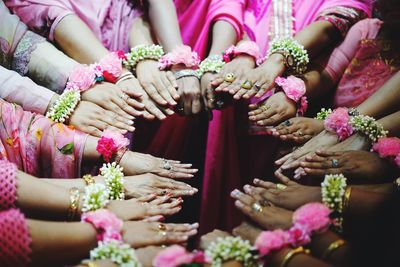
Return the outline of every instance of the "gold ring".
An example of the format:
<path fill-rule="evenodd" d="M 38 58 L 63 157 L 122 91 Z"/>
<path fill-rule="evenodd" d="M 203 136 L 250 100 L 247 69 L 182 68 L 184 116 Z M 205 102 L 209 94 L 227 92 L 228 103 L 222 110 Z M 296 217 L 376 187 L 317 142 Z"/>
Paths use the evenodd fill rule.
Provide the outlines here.
<path fill-rule="evenodd" d="M 261 106 L 261 110 L 264 112 L 268 110 L 270 107 L 268 106 Z"/>
<path fill-rule="evenodd" d="M 248 80 L 247 80 L 241 84 L 241 88 L 248 90 L 252 89 L 253 85 L 253 82 Z"/>
<path fill-rule="evenodd" d="M 257 212 L 261 213 L 263 210 L 263 209 L 259 202 L 254 202 L 252 205 L 252 209 Z"/>
<path fill-rule="evenodd" d="M 163 236 L 166 236 L 167 234 L 167 230 L 166 232 L 167 228 L 166 225 L 161 223 L 161 224 L 158 225 L 159 234 Z"/>
<path fill-rule="evenodd" d="M 276 185 L 277 189 L 282 190 L 286 189 L 288 187 L 286 185 L 279 183 L 277 184 Z"/>
<path fill-rule="evenodd" d="M 303 136 L 303 134 L 301 130 L 299 130 L 295 133 L 299 136 Z"/>
<path fill-rule="evenodd" d="M 234 81 L 236 77 L 235 77 L 234 73 L 227 73 L 224 78 L 225 82 L 232 83 Z"/>

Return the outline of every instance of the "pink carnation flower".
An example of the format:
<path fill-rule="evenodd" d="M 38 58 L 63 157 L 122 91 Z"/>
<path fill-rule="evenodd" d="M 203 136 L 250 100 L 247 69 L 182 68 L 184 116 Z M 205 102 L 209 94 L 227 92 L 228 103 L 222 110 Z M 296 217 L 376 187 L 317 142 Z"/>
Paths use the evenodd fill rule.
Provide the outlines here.
<path fill-rule="evenodd" d="M 110 138 L 114 140 L 114 142 L 118 149 L 126 148 L 129 144 L 129 139 L 127 139 L 124 135 L 117 131 L 110 130 L 106 130 L 102 133 L 102 137 Z"/>
<path fill-rule="evenodd" d="M 299 116 L 303 116 L 307 110 L 308 108 L 308 103 L 307 98 L 306 96 L 302 96 L 300 100 L 300 104 L 298 105 L 298 109 L 297 113 Z"/>
<path fill-rule="evenodd" d="M 200 63 L 200 59 L 197 53 L 193 51 L 192 50 L 190 46 L 182 45 L 177 47 L 171 51 L 173 52 L 168 53 L 160 58 L 159 63 L 159 68 L 162 70 L 166 69 L 174 65 L 184 64 L 187 68 L 193 68 L 198 67 L 199 63 Z"/>
<path fill-rule="evenodd" d="M 100 60 L 99 64 L 103 70 L 103 76 L 105 80 L 110 82 L 115 83 L 122 72 L 122 65 L 121 60 L 117 52 L 111 52 Z"/>
<path fill-rule="evenodd" d="M 99 154 L 103 156 L 103 158 L 106 162 L 110 162 L 110 161 L 112 157 L 118 150 L 118 148 L 116 144 L 112 138 L 109 138 L 102 136 L 98 142 L 96 148 Z"/>
<path fill-rule="evenodd" d="M 288 98 L 292 99 L 294 102 L 298 102 L 305 94 L 306 93 L 306 89 L 305 84 L 303 80 L 292 75 L 286 78 L 280 77 L 275 78 L 275 83 L 282 88 Z"/>
<path fill-rule="evenodd" d="M 299 246 L 304 245 L 310 242 L 311 241 L 310 232 L 308 232 L 308 230 L 300 225 L 296 225 L 292 227 L 288 230 L 289 239 L 288 242 L 294 246 Z"/>
<path fill-rule="evenodd" d="M 275 230 L 273 231 L 263 231 L 257 238 L 255 242 L 255 246 L 258 250 L 260 253 L 261 257 L 268 255 L 271 251 L 280 249 L 288 244 L 288 233 L 282 230 Z"/>
<path fill-rule="evenodd" d="M 353 134 L 353 128 L 350 123 L 350 117 L 348 113 L 348 109 L 346 108 L 337 108 L 333 113 L 329 114 L 324 122 L 325 129 L 337 133 L 340 141 L 344 140 Z"/>
<path fill-rule="evenodd" d="M 91 68 L 87 66 L 82 65 L 74 69 L 69 77 L 69 80 L 66 87 L 68 91 L 69 90 L 72 89 L 76 89 L 82 92 L 87 90 L 95 84 L 95 77 L 96 79 L 95 71 Z"/>
<path fill-rule="evenodd" d="M 328 227 L 331 222 L 331 220 L 329 217 L 331 210 L 321 203 L 310 203 L 304 205 L 296 210 L 293 215 L 293 222 L 295 226 L 298 225 L 306 231 L 311 234 L 313 232 L 319 232 L 324 230 Z"/>
<path fill-rule="evenodd" d="M 153 261 L 153 266 L 156 267 L 177 267 L 181 265 L 186 264 L 192 263 L 194 259 L 194 255 L 191 255 L 193 254 L 187 252 L 184 248 L 178 245 L 174 245 L 159 252 L 155 259 Z"/>
<path fill-rule="evenodd" d="M 223 58 L 226 63 L 230 62 L 233 59 L 234 55 L 235 46 L 233 45 L 232 45 L 227 49 L 226 49 L 223 55 Z"/>
<path fill-rule="evenodd" d="M 377 143 L 374 144 L 372 149 L 379 154 L 382 158 L 387 157 L 395 157 L 399 155 L 400 153 L 400 138 L 394 137 L 390 137 L 392 138 L 380 138 Z"/>
<path fill-rule="evenodd" d="M 113 240 L 122 240 L 120 232 L 122 228 L 123 222 L 113 213 L 105 209 L 100 209 L 95 211 L 84 213 L 81 218 L 82 221 L 90 223 L 96 228 L 98 233 L 97 238 L 98 241 L 105 241 L 105 242 Z"/>

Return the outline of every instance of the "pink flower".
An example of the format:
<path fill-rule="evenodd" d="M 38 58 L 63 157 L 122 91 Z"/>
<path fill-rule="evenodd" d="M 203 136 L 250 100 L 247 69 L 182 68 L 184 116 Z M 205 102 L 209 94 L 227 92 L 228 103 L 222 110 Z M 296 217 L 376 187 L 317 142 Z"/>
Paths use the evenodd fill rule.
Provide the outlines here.
<path fill-rule="evenodd" d="M 353 131 L 353 128 L 350 123 L 350 117 L 348 113 L 348 109 L 346 108 L 338 108 L 328 116 L 324 122 L 325 129 L 330 130 L 328 131 L 336 132 L 338 136 L 341 141 L 346 139 L 347 138 L 352 135 Z"/>
<path fill-rule="evenodd" d="M 177 267 L 181 265 L 186 264 L 192 263 L 194 259 L 194 255 L 193 255 L 189 253 L 182 247 L 178 245 L 175 245 L 159 252 L 155 259 L 153 261 L 153 266 L 156 267 Z"/>
<path fill-rule="evenodd" d="M 289 239 L 289 243 L 293 245 L 294 246 L 299 246 L 304 245 L 310 242 L 311 241 L 310 232 L 308 232 L 306 228 L 305 228 L 300 225 L 295 225 L 288 230 Z"/>
<path fill-rule="evenodd" d="M 291 75 L 292 76 L 286 77 L 288 78 L 278 77 L 275 79 L 275 83 L 282 88 L 288 98 L 292 99 L 295 102 L 299 102 L 300 98 L 304 96 L 306 92 L 305 82 L 301 79 Z"/>
<path fill-rule="evenodd" d="M 383 138 L 379 139 L 377 143 L 374 144 L 372 149 L 379 154 L 382 158 L 387 157 L 395 157 L 399 155 L 400 153 L 400 138 L 394 137 L 390 137 L 392 138 Z"/>
<path fill-rule="evenodd" d="M 126 61 L 127 59 L 127 57 L 125 53 L 123 52 L 125 51 L 119 50 L 115 51 L 115 52 L 119 59 L 124 60 Z"/>
<path fill-rule="evenodd" d="M 299 208 L 294 212 L 293 217 L 293 222 L 295 226 L 300 224 L 300 227 L 305 229 L 309 233 L 315 232 L 319 232 L 324 230 L 328 227 L 331 222 L 331 220 L 329 217 L 331 210 L 321 203 L 308 203 Z"/>
<path fill-rule="evenodd" d="M 96 149 L 99 153 L 99 154 L 103 156 L 103 157 L 106 162 L 110 162 L 111 159 L 114 154 L 118 151 L 118 147 L 117 146 L 112 138 L 108 138 L 103 136 L 104 137 L 101 137 L 97 144 Z"/>
<path fill-rule="evenodd" d="M 272 231 L 263 231 L 257 238 L 255 242 L 255 247 L 259 250 L 260 254 L 262 257 L 268 255 L 271 251 L 280 249 L 288 244 L 288 233 L 282 230 L 276 230 Z"/>
<path fill-rule="evenodd" d="M 299 116 L 303 116 L 307 110 L 308 108 L 308 103 L 307 98 L 306 96 L 302 96 L 300 100 L 300 104 L 298 105 L 298 109 L 297 113 Z"/>
<path fill-rule="evenodd" d="M 117 52 L 111 52 L 100 60 L 99 64 L 103 70 L 103 75 L 105 80 L 110 82 L 115 83 L 122 72 L 122 65 L 121 60 Z"/>
<path fill-rule="evenodd" d="M 234 53 L 235 47 L 236 46 L 232 45 L 227 49 L 226 49 L 223 55 L 223 58 L 226 63 L 230 62 L 234 57 Z"/>
<path fill-rule="evenodd" d="M 395 160 L 394 160 L 397 166 L 400 167 L 400 154 L 396 156 Z"/>
<path fill-rule="evenodd" d="M 70 76 L 69 75 L 69 80 L 66 86 L 67 90 L 72 89 L 76 89 L 82 92 L 87 90 L 95 84 L 95 77 L 96 79 L 95 71 L 91 68 L 87 66 L 82 65 L 74 69 Z"/>
<path fill-rule="evenodd" d="M 259 57 L 260 59 L 260 49 L 256 42 L 250 41 L 244 41 L 238 45 L 234 51 L 234 56 L 236 56 L 242 54 L 246 54 L 253 57 L 256 61 Z"/>
<path fill-rule="evenodd" d="M 199 63 L 200 63 L 200 59 L 197 53 L 193 51 L 192 50 L 190 46 L 182 45 L 179 46 L 172 50 L 172 52 L 168 53 L 160 58 L 159 63 L 159 68 L 162 70 L 166 69 L 174 65 L 184 64 L 187 68 L 193 68 L 198 67 Z"/>
<path fill-rule="evenodd" d="M 114 140 L 114 142 L 118 149 L 126 148 L 129 144 L 129 139 L 125 138 L 120 132 L 111 130 L 106 130 L 102 133 L 102 137 L 110 138 Z"/>
<path fill-rule="evenodd" d="M 81 217 L 81 221 L 91 223 L 96 229 L 98 233 L 97 238 L 98 242 L 99 241 L 122 240 L 120 232 L 122 228 L 123 222 L 113 213 L 105 209 L 100 209 L 95 211 L 84 213 Z"/>

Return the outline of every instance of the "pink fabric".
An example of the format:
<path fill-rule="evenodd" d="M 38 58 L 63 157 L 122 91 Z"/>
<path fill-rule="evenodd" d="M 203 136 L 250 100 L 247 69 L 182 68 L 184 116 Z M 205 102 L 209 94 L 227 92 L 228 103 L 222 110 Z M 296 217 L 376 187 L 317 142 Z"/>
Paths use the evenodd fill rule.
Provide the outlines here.
<path fill-rule="evenodd" d="M 123 0 L 94 0 L 90 1 L 82 0 L 5 0 L 6 5 L 26 23 L 31 29 L 44 35 L 52 41 L 54 40 L 54 32 L 59 22 L 67 15 L 74 14 L 80 17 L 92 31 L 99 40 L 110 50 L 120 50 L 129 51 L 128 43 L 129 31 L 135 18 L 142 14 L 132 7 L 131 1 Z"/>
<path fill-rule="evenodd" d="M 10 208 L 15 207 L 15 204 L 17 196 L 17 190 L 16 185 L 17 187 L 16 174 L 17 170 L 16 165 L 6 160 L 0 160 L 0 210 L 5 210 Z"/>
<path fill-rule="evenodd" d="M 9 102 L 16 103 L 22 106 L 24 110 L 33 112 L 41 114 L 45 113 L 51 99 L 55 94 L 51 91 L 38 85 L 28 78 L 22 77 L 17 73 L 13 71 L 8 70 L 0 66 L 0 97 L 8 101 Z"/>
<path fill-rule="evenodd" d="M 25 172 L 38 177 L 69 178 L 76 177 L 80 177 L 80 164 L 82 160 L 84 144 L 87 135 L 69 128 L 62 124 L 53 122 L 44 116 L 35 114 L 25 111 L 19 106 L 12 104 L 0 99 L 0 113 L 1 117 L 0 130 L 0 159 L 6 159 L 16 164 L 19 169 Z"/>
<path fill-rule="evenodd" d="M 8 209 L 10 210 L 0 212 L 0 266 L 5 267 L 25 267 L 30 263 L 31 249 L 30 247 L 32 242 L 29 232 L 28 226 L 25 218 L 23 214 L 17 209 Z"/>

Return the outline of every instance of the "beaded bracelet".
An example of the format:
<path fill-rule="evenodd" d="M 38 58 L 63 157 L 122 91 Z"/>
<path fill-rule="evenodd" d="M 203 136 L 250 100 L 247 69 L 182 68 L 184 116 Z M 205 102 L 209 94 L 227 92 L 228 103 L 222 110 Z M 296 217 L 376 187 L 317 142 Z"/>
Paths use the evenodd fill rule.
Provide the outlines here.
<path fill-rule="evenodd" d="M 179 45 L 170 52 L 161 57 L 159 61 L 159 69 L 161 70 L 165 70 L 170 68 L 175 65 L 183 65 L 188 68 L 191 69 L 197 69 L 199 65 L 200 61 L 200 59 L 198 55 L 194 50 L 193 52 L 190 46 L 183 45 Z"/>
<path fill-rule="evenodd" d="M 162 46 L 151 44 L 153 45 L 138 45 L 132 48 L 130 52 L 126 54 L 125 54 L 127 59 L 122 63 L 127 67 L 131 69 L 135 69 L 137 64 L 142 61 L 147 60 L 152 60 L 159 61 L 164 54 L 164 51 L 162 47 Z"/>
<path fill-rule="evenodd" d="M 239 55 L 244 54 L 253 57 L 256 62 L 260 59 L 261 55 L 259 46 L 254 42 L 252 41 L 244 41 L 239 44 L 239 45 L 235 46 L 233 45 L 228 48 L 224 53 L 223 58 L 226 63 L 230 62 L 231 61 L 236 57 Z"/>
<path fill-rule="evenodd" d="M 90 261 L 109 259 L 119 267 L 140 267 L 142 266 L 137 258 L 136 254 L 134 249 L 127 244 L 120 242 L 116 240 L 113 240 L 107 243 L 103 242 L 99 242 L 98 247 L 90 251 Z"/>
<path fill-rule="evenodd" d="M 224 238 L 219 238 L 208 247 L 205 252 L 206 256 L 212 261 L 212 267 L 220 267 L 225 262 L 229 260 L 234 260 L 243 264 L 243 266 L 252 267 L 258 267 L 258 257 L 253 253 L 253 249 L 249 241 L 241 239 L 240 237 L 233 237 L 229 236 Z"/>
<path fill-rule="evenodd" d="M 309 61 L 308 53 L 307 52 L 302 45 L 292 38 L 277 38 L 272 41 L 267 54 L 269 58 L 272 54 L 277 53 L 282 54 L 285 58 L 285 64 L 289 72 L 296 74 L 303 74 L 307 69 L 307 65 Z"/>
<path fill-rule="evenodd" d="M 373 151 L 377 153 L 378 153 L 381 158 L 385 158 L 394 163 L 399 167 L 400 167 L 400 138 L 394 137 L 389 138 L 385 137 L 387 138 L 381 138 L 373 145 L 372 150 Z"/>
<path fill-rule="evenodd" d="M 174 74 L 175 79 L 177 80 L 184 77 L 195 77 L 199 79 L 200 77 L 197 71 L 196 70 L 188 69 L 185 69 L 177 71 Z"/>
<path fill-rule="evenodd" d="M 198 75 L 200 79 L 204 74 L 208 72 L 213 73 L 219 73 L 224 65 L 225 65 L 225 63 L 222 56 L 218 55 L 211 55 L 202 61 L 199 66 Z"/>
<path fill-rule="evenodd" d="M 105 185 L 100 183 L 94 183 L 96 184 L 92 184 L 85 187 L 85 192 L 83 197 L 82 212 L 94 211 L 102 208 L 106 207 L 109 202 L 109 194 L 107 189 Z"/>
<path fill-rule="evenodd" d="M 100 172 L 101 176 L 105 177 L 105 182 L 106 184 L 109 197 L 110 200 L 121 200 L 125 199 L 124 188 L 124 179 L 123 168 L 116 164 L 116 162 L 111 163 L 103 164 L 103 166 L 100 170 Z"/>
<path fill-rule="evenodd" d="M 329 208 L 334 211 L 332 216 L 335 218 L 334 223 L 335 228 L 340 232 L 342 232 L 343 216 L 342 217 L 343 211 L 343 197 L 344 197 L 347 184 L 346 181 L 347 179 L 342 175 L 344 174 L 339 174 L 335 175 L 331 174 L 332 175 L 326 175 L 324 180 L 321 184 L 321 190 L 322 202 Z"/>

